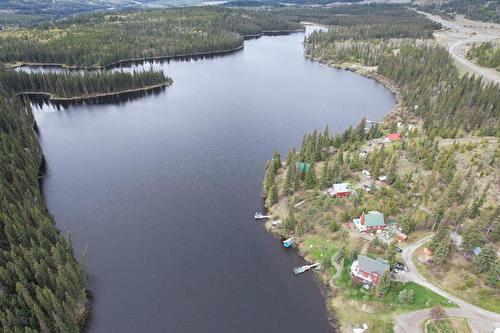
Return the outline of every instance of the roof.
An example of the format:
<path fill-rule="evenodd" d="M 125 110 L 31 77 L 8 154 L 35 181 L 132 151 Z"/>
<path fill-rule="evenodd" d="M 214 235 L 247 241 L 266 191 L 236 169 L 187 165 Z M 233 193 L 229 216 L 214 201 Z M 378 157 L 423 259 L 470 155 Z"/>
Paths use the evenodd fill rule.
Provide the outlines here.
<path fill-rule="evenodd" d="M 480 247 L 476 247 L 472 249 L 472 253 L 476 256 L 480 254 L 481 253 L 481 249 Z"/>
<path fill-rule="evenodd" d="M 347 183 L 338 183 L 333 185 L 334 191 L 336 193 L 341 193 L 350 192 L 349 184 Z"/>
<path fill-rule="evenodd" d="M 387 176 L 380 176 L 377 178 L 381 181 L 386 181 L 387 180 Z"/>
<path fill-rule="evenodd" d="M 381 258 L 373 259 L 365 256 L 359 255 L 358 256 L 359 269 L 365 272 L 376 273 L 379 275 L 381 275 L 386 271 L 390 269 L 390 267 L 387 261 Z"/>
<path fill-rule="evenodd" d="M 299 164 L 297 161 L 297 166 L 300 172 L 308 172 L 311 166 L 311 164 L 309 163 L 300 162 Z"/>
<path fill-rule="evenodd" d="M 375 211 L 371 211 L 367 213 L 363 213 L 365 218 L 365 223 L 364 223 L 367 227 L 371 227 L 384 226 L 385 224 L 384 217 L 383 213 L 382 213 Z"/>
<path fill-rule="evenodd" d="M 401 135 L 398 133 L 389 133 L 386 137 L 390 140 L 392 141 L 395 140 L 401 140 Z"/>

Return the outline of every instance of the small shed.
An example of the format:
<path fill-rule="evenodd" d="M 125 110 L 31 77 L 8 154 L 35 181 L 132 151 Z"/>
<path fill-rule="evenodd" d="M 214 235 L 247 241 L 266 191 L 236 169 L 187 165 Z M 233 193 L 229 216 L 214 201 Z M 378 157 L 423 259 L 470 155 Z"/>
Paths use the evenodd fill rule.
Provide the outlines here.
<path fill-rule="evenodd" d="M 299 172 L 304 173 L 308 172 L 311 166 L 311 163 L 297 162 L 297 167 L 299 171 Z"/>

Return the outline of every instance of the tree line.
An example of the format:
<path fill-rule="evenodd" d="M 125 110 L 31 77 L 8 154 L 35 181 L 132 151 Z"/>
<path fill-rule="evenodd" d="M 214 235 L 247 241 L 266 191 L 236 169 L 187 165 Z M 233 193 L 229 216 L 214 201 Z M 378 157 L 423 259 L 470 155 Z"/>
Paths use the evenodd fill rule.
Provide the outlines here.
<path fill-rule="evenodd" d="M 307 41 L 308 46 L 307 51 L 310 57 L 326 60 L 332 60 L 336 62 L 356 62 L 371 66 L 378 66 L 377 71 L 397 84 L 406 106 L 416 115 L 422 117 L 425 121 L 425 128 L 431 133 L 445 137 L 455 137 L 466 132 L 473 132 L 479 135 L 499 135 L 500 103 L 500 87 L 494 83 L 486 84 L 479 78 L 460 74 L 447 50 L 430 42 L 410 39 L 397 40 L 367 39 L 362 41 L 352 40 L 345 41 L 333 31 L 312 34 Z"/>
<path fill-rule="evenodd" d="M 259 11 L 240 11 L 217 7 L 195 7 L 139 12 L 127 12 L 103 13 L 81 16 L 54 23 L 48 23 L 39 27 L 22 29 L 7 29 L 0 32 L 0 61 L 7 63 L 25 62 L 32 63 L 55 63 L 78 66 L 104 66 L 125 59 L 158 57 L 197 53 L 214 52 L 240 47 L 243 43 L 243 35 L 254 35 L 266 30 L 292 30 L 299 29 L 300 25 L 278 15 Z"/>
<path fill-rule="evenodd" d="M 51 72 L 33 72 L 29 73 L 21 71 L 0 70 L 0 84 L 8 91 L 16 93 L 35 92 L 40 92 L 49 93 L 58 97 L 92 96 L 90 95 L 112 93 L 134 89 L 138 89 L 161 84 L 167 84 L 172 81 L 161 71 L 150 70 L 146 71 L 135 71 L 131 73 L 119 71 L 96 71 L 80 73 L 76 72 L 61 73 Z"/>
<path fill-rule="evenodd" d="M 30 109 L 22 104 L 19 100 L 9 95 L 0 86 L 0 320 L 2 332 L 79 332 L 88 312 L 87 283 L 84 269 L 74 256 L 71 239 L 65 237 L 59 233 L 50 214 L 45 206 L 38 182 L 39 169 L 42 162 L 42 154 L 33 130 L 34 120 Z"/>

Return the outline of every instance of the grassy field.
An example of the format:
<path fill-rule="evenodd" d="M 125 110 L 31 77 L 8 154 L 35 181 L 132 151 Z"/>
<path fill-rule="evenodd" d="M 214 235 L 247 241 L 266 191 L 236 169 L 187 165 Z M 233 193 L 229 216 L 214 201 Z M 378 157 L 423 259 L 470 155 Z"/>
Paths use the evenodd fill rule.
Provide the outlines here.
<path fill-rule="evenodd" d="M 466 319 L 462 318 L 448 318 L 440 321 L 428 320 L 425 325 L 425 332 L 428 333 L 469 333 L 471 332 Z"/>
<path fill-rule="evenodd" d="M 498 288 L 491 288 L 482 281 L 482 277 L 472 273 L 474 271 L 473 262 L 464 258 L 460 253 L 454 252 L 446 263 L 439 266 L 428 265 L 422 258 L 423 247 L 415 252 L 413 260 L 419 272 L 429 280 L 436 285 L 450 293 L 484 309 L 498 313 L 500 313 L 500 293 Z"/>

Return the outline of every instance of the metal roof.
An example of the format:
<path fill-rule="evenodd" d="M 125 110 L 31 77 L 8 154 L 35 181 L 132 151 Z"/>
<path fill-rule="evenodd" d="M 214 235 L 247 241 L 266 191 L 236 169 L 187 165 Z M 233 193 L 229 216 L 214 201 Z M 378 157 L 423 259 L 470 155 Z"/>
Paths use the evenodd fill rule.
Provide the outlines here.
<path fill-rule="evenodd" d="M 390 269 L 390 267 L 387 261 L 380 258 L 376 259 L 373 259 L 365 256 L 359 255 L 358 256 L 358 261 L 360 270 L 371 273 L 375 272 L 379 275 L 381 275 L 386 271 Z"/>

